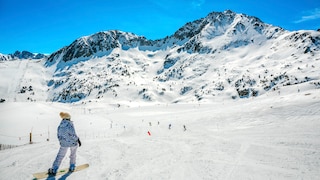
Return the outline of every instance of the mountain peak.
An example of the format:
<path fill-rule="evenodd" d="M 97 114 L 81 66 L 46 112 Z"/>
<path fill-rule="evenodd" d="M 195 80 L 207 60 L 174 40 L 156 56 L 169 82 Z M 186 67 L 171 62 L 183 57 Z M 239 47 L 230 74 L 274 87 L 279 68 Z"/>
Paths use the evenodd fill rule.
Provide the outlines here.
<path fill-rule="evenodd" d="M 227 10 L 223 12 L 213 12 L 209 14 L 204 18 L 190 22 L 185 25 L 178 30 L 173 36 L 181 41 L 179 52 L 184 51 L 191 53 L 197 52 L 206 53 L 211 53 L 216 51 L 220 49 L 227 49 L 231 47 L 236 47 L 243 46 L 254 43 L 260 44 L 269 39 L 278 37 L 280 35 L 285 31 L 282 28 L 266 24 L 262 22 L 259 18 L 242 14 L 238 14 L 230 10 Z"/>
<path fill-rule="evenodd" d="M 22 86 L 22 93 L 28 86 L 37 87 L 47 84 L 45 88 L 49 101 L 70 102 L 104 99 L 113 103 L 138 101 L 163 102 L 188 102 L 218 100 L 215 98 L 233 98 L 231 99 L 254 97 L 270 93 L 279 95 L 284 92 L 292 93 L 313 89 L 319 89 L 320 85 L 318 73 L 320 46 L 320 31 L 300 31 L 290 32 L 278 27 L 264 23 L 258 18 L 242 14 L 238 14 L 228 10 L 223 12 L 213 12 L 203 18 L 187 23 L 170 36 L 154 41 L 132 33 L 116 30 L 104 31 L 78 38 L 69 45 L 52 54 L 45 63 L 46 67 L 52 66 L 41 85 L 32 85 L 33 81 L 23 81 L 29 83 Z M 17 56 L 26 53 L 16 52 Z M 22 98 L 26 94 L 19 93 Z M 28 66 L 18 66 L 22 68 Z M 40 92 L 44 93 L 43 88 Z"/>
<path fill-rule="evenodd" d="M 132 48 L 138 48 L 142 50 L 157 50 L 169 48 L 175 46 L 182 46 L 178 51 L 185 50 L 192 53 L 197 48 L 196 52 L 211 52 L 210 48 L 201 45 L 196 48 L 197 44 L 201 44 L 204 38 L 208 40 L 220 36 L 225 36 L 226 41 L 230 41 L 230 38 L 237 39 L 234 41 L 239 41 L 238 39 L 248 38 L 244 41 L 254 41 L 250 38 L 259 34 L 268 33 L 272 35 L 275 33 L 264 29 L 271 26 L 265 24 L 257 18 L 248 16 L 243 14 L 238 14 L 230 10 L 227 10 L 223 12 L 215 12 L 209 13 L 206 17 L 187 23 L 172 35 L 165 38 L 154 41 L 148 40 L 143 36 L 139 36 L 133 33 L 116 30 L 104 31 L 93 34 L 89 36 L 85 36 L 78 39 L 68 46 L 61 49 L 55 53 L 54 53 L 48 58 L 47 65 L 51 65 L 59 61 L 66 62 L 70 62 L 74 59 L 80 60 L 80 59 L 84 60 L 96 55 L 100 56 L 109 54 L 113 49 L 118 48 L 125 50 Z M 248 45 L 248 42 L 243 43 Z"/>
<path fill-rule="evenodd" d="M 5 54 L 0 54 L 0 60 L 5 61 L 3 60 L 7 60 L 24 59 L 39 59 L 46 58 L 47 56 L 43 54 L 39 53 L 32 53 L 28 51 L 17 51 L 19 50 L 15 51 L 13 54 L 3 55 Z"/>
<path fill-rule="evenodd" d="M 150 44 L 145 37 L 136 35 L 132 33 L 115 30 L 111 30 L 109 31 L 105 31 L 99 32 L 89 36 L 85 36 L 77 39 L 73 43 L 68 46 L 61 49 L 55 53 L 52 54 L 48 59 L 47 65 L 53 64 L 59 59 L 64 62 L 67 62 L 76 59 L 82 58 L 87 59 L 94 55 L 100 54 L 100 56 L 109 54 L 113 49 L 117 48 L 121 48 L 124 50 L 131 48 L 134 48 L 140 46 L 147 46 Z"/>
<path fill-rule="evenodd" d="M 164 50 L 168 48 L 174 49 L 178 52 L 199 53 L 209 53 L 211 54 L 223 50 L 235 48 L 242 46 L 246 46 L 250 44 L 255 44 L 259 46 L 271 39 L 275 39 L 287 32 L 282 28 L 270 25 L 263 22 L 258 18 L 244 14 L 238 14 L 230 10 L 227 10 L 223 12 L 215 12 L 209 13 L 206 17 L 187 23 L 176 31 L 174 34 L 165 38 L 153 41 L 129 32 L 125 32 L 117 30 L 104 31 L 79 38 L 69 45 L 52 54 L 46 63 L 47 66 L 53 65 L 57 62 L 63 63 L 58 67 L 69 66 L 78 62 L 87 60 L 95 56 L 107 56 L 115 49 L 127 50 L 131 48 L 137 48 L 140 50 L 149 50 L 151 51 Z M 170 54 L 166 57 L 169 58 Z"/>

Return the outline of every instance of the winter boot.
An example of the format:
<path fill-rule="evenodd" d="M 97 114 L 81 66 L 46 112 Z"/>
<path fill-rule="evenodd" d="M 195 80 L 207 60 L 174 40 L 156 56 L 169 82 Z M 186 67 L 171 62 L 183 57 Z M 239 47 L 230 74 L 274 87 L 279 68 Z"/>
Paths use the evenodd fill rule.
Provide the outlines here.
<path fill-rule="evenodd" d="M 75 164 L 71 164 L 69 168 L 69 172 L 74 172 L 75 170 L 75 166 L 76 168 Z"/>
<path fill-rule="evenodd" d="M 57 168 L 49 168 L 48 170 L 48 174 L 51 175 L 55 176 L 57 172 Z"/>

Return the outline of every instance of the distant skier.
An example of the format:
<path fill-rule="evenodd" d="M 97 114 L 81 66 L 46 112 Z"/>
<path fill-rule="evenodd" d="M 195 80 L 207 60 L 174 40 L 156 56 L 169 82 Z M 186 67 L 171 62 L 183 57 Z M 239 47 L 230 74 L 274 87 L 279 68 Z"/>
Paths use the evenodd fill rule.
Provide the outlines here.
<path fill-rule="evenodd" d="M 70 119 L 72 119 L 71 118 L 70 114 L 64 112 L 60 112 L 60 116 L 62 120 L 57 130 L 58 131 L 57 135 L 59 140 L 60 146 L 60 148 L 52 167 L 53 168 L 49 168 L 48 173 L 50 175 L 55 175 L 62 161 L 66 154 L 68 149 L 70 148 L 70 162 L 69 171 L 73 172 L 75 170 L 76 158 L 76 153 L 78 146 L 78 144 L 80 148 L 81 144 L 80 140 L 75 131 L 73 123 Z"/>
<path fill-rule="evenodd" d="M 169 124 L 169 131 L 171 128 L 171 124 Z"/>
<path fill-rule="evenodd" d="M 188 130 L 186 129 L 186 125 L 183 125 L 184 131 Z"/>

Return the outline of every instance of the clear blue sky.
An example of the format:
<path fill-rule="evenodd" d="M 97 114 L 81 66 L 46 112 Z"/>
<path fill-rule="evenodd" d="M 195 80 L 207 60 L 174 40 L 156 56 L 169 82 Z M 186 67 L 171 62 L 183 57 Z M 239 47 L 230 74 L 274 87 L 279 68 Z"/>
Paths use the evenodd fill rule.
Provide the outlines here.
<path fill-rule="evenodd" d="M 16 50 L 27 50 L 31 52 L 37 52 L 50 54 L 71 43 L 76 39 L 82 36 L 93 34 L 100 31 L 117 30 L 134 33 L 138 35 L 142 35 L 149 39 L 156 39 L 163 38 L 172 34 L 186 23 L 204 17 L 209 13 L 215 11 L 220 12 L 229 9 L 237 13 L 242 13 L 257 17 L 266 23 L 278 26 L 288 30 L 294 30 L 309 29 L 316 30 L 320 28 L 320 0 L 208 0 L 104 0 L 0 0 L 0 53 L 7 54 L 12 53 Z"/>

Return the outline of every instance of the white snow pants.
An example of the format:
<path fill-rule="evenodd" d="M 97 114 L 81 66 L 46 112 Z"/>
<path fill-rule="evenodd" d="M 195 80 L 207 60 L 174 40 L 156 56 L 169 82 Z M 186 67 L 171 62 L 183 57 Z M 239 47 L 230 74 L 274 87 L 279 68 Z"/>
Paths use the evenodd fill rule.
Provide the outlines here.
<path fill-rule="evenodd" d="M 68 150 L 68 148 L 70 148 L 70 165 L 73 164 L 75 165 L 76 163 L 76 153 L 78 146 L 72 146 L 74 147 L 60 147 L 59 151 L 53 164 L 53 168 L 56 169 L 58 169 L 60 165 Z"/>

